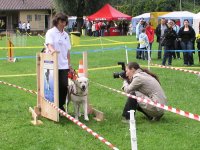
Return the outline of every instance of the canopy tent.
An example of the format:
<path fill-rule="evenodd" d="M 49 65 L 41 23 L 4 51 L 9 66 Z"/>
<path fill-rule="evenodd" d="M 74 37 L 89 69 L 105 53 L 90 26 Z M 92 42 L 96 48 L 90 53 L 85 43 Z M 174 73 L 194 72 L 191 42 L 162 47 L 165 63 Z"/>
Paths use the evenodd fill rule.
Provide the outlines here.
<path fill-rule="evenodd" d="M 200 32 L 200 28 L 199 30 L 200 26 L 200 11 L 198 14 L 194 15 L 193 20 L 193 27 L 195 31 L 196 34 Z"/>
<path fill-rule="evenodd" d="M 147 22 L 151 21 L 150 20 L 150 13 L 146 13 L 142 14 L 132 18 L 132 22 L 133 32 L 134 34 L 136 30 L 136 26 L 140 19 L 142 18 Z"/>
<path fill-rule="evenodd" d="M 115 20 L 131 20 L 131 16 L 124 14 L 112 7 L 111 5 L 107 4 L 100 9 L 100 10 L 88 17 L 89 22 L 90 21 L 99 20 L 104 20 L 108 21 Z"/>
<path fill-rule="evenodd" d="M 168 20 L 169 19 L 181 20 L 180 21 L 180 26 L 183 26 L 184 19 L 188 19 L 190 23 L 191 26 L 193 22 L 193 18 L 195 14 L 187 11 L 175 11 L 170 13 L 169 13 L 158 17 L 158 19 L 164 18 Z"/>

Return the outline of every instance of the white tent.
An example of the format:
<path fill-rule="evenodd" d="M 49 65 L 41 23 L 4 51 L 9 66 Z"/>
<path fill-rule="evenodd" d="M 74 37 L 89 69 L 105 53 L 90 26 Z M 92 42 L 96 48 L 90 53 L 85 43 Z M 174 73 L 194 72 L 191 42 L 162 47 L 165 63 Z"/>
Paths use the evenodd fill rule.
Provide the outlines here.
<path fill-rule="evenodd" d="M 190 23 L 191 26 L 193 23 L 193 18 L 195 15 L 196 14 L 186 11 L 175 11 L 170 13 L 157 17 L 159 18 L 157 19 L 165 18 L 166 20 L 171 19 L 180 20 L 180 26 L 183 26 L 183 23 L 185 19 L 188 19 Z"/>
<path fill-rule="evenodd" d="M 200 32 L 199 30 L 200 26 L 200 12 L 194 16 L 193 19 L 193 27 L 195 31 L 196 34 Z"/>
<path fill-rule="evenodd" d="M 132 20 L 133 33 L 135 33 L 137 23 L 138 23 L 141 18 L 142 18 L 146 21 L 149 22 L 150 18 L 150 13 L 145 13 L 143 14 L 142 14 L 138 16 L 133 17 Z"/>

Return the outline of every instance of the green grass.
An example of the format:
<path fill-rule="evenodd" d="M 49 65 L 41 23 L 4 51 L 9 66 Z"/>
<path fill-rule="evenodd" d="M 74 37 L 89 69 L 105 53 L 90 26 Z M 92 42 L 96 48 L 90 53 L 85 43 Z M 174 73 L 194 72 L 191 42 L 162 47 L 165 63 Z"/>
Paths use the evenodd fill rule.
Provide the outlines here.
<path fill-rule="evenodd" d="M 59 124 L 44 118 L 40 119 L 45 123 L 40 126 L 34 126 L 30 123 L 31 117 L 27 107 L 36 105 L 36 96 L 32 95 L 11 87 L 4 85 L 0 85 L 0 97 L 1 101 L 0 108 L 0 149 L 5 150 L 61 150 L 101 150 L 108 149 L 108 147 L 73 123 L 65 118 L 61 118 Z M 141 113 L 137 112 L 136 117 L 137 138 L 138 142 L 138 149 L 143 150 L 158 150 L 162 149 L 171 150 L 183 150 L 199 149 L 200 127 L 200 122 L 193 120 L 168 112 L 166 112 L 163 118 L 158 122 L 149 122 Z M 90 83 L 90 90 L 89 99 L 91 104 L 96 108 L 104 112 L 106 119 L 102 122 L 97 122 L 89 115 L 90 121 L 86 122 L 81 118 L 82 122 L 122 150 L 127 150 L 131 149 L 129 125 L 121 123 L 121 115 L 126 99 L 127 98 L 118 94 L 98 86 L 94 83 Z M 200 86 L 199 88 L 200 79 L 195 75 L 171 70 L 152 67 L 151 71 L 157 73 L 161 81 L 161 84 L 168 98 L 168 105 L 194 113 L 200 114 L 199 101 Z M 125 51 L 123 47 L 118 51 L 106 51 L 88 54 L 89 68 L 95 68 L 107 66 L 116 66 L 118 61 L 125 61 Z M 30 74 L 36 72 L 35 68 L 36 64 L 35 59 L 21 59 L 17 63 L 9 63 L 5 60 L 0 60 L 0 75 Z M 121 80 L 112 78 L 113 72 L 120 71 L 120 67 L 118 68 L 99 70 L 93 70 L 89 71 L 89 80 L 109 86 L 113 88 L 120 89 L 122 84 Z M 26 76 L 24 77 L 1 77 L 0 80 L 12 83 L 29 89 L 36 90 L 36 76 Z M 35 56 L 41 49 L 17 49 L 14 56 Z M 37 37 L 27 37 L 27 46 L 42 46 L 43 41 Z M 109 39 L 119 41 L 135 41 L 135 36 L 130 37 L 106 37 Z M 101 46 L 96 46 L 92 47 L 80 47 L 72 48 L 72 51 L 82 51 L 96 49 L 101 49 Z M 81 44 L 99 44 L 100 40 L 91 40 L 91 37 L 81 37 L 81 40 L 90 40 L 88 41 L 82 41 Z M 72 64 L 77 69 L 79 60 L 83 56 L 73 54 L 71 57 Z M 135 51 L 129 51 L 129 61 L 135 61 Z M 173 66 L 183 66 L 183 60 L 173 60 Z M 195 56 L 195 68 L 186 68 L 200 71 L 199 65 L 197 62 L 197 53 Z M 157 53 L 153 52 L 153 63 L 161 64 L 161 60 L 156 59 Z M 6 50 L 0 50 L 0 57 L 6 57 Z M 0 40 L 0 47 L 5 45 L 5 39 Z M 146 66 L 148 62 L 139 60 L 140 64 Z M 107 40 L 102 39 L 102 43 L 113 43 Z M 153 49 L 157 49 L 157 44 L 154 43 Z M 133 49 L 136 45 L 127 45 Z M 103 47 L 117 47 L 116 45 Z M 73 114 L 71 109 L 70 114 Z"/>

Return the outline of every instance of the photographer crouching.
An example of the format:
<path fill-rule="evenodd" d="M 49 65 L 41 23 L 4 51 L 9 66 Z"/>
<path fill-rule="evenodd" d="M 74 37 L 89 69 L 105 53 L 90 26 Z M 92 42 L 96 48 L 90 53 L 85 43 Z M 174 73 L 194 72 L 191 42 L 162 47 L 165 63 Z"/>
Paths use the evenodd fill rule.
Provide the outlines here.
<path fill-rule="evenodd" d="M 157 102 L 161 104 L 166 104 L 167 100 L 164 92 L 160 84 L 158 77 L 154 74 L 150 72 L 147 70 L 140 68 L 139 64 L 135 62 L 131 62 L 126 65 L 125 71 L 126 77 L 122 77 L 124 80 L 123 86 L 122 88 L 125 92 L 135 96 L 148 99 L 152 101 Z M 122 121 L 125 122 L 129 122 L 130 118 L 130 114 L 129 111 L 132 110 L 137 110 L 141 112 L 150 120 L 156 120 L 158 121 L 164 114 L 164 110 L 148 104 L 142 102 L 138 102 L 134 99 L 129 97 L 125 105 L 122 116 L 124 117 Z"/>

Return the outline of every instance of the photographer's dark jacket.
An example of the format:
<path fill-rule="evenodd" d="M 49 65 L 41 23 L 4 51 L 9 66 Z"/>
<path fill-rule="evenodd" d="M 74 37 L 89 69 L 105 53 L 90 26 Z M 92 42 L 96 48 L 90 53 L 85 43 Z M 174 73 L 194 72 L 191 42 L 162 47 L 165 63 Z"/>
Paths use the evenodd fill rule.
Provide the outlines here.
<path fill-rule="evenodd" d="M 173 28 L 167 28 L 164 32 L 164 37 L 163 35 L 164 39 L 164 46 L 174 46 L 175 41 L 177 37 L 176 31 L 173 30 Z"/>
<path fill-rule="evenodd" d="M 167 102 L 167 100 L 164 92 L 158 81 L 155 78 L 148 74 L 144 72 L 140 69 L 138 69 L 133 76 L 132 80 L 130 84 L 129 85 L 127 81 L 124 81 L 124 83 L 123 88 L 126 93 L 130 93 L 135 92 L 136 94 L 136 96 L 148 99 L 152 101 L 157 102 L 161 104 L 166 104 Z M 164 110 L 151 105 L 147 104 L 143 102 L 138 102 L 139 106 L 147 113 L 152 116 L 155 117 L 162 115 L 164 112 Z"/>

